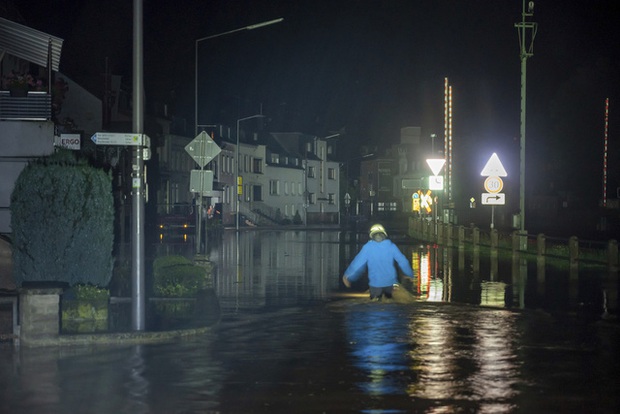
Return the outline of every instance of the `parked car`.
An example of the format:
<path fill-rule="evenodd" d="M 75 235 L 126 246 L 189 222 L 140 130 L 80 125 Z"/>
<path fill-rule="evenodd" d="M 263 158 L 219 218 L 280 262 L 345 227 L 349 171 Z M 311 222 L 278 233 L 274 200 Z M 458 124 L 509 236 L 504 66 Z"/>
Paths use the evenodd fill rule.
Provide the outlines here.
<path fill-rule="evenodd" d="M 195 209 L 193 205 L 188 203 L 177 203 L 172 208 L 170 214 L 162 214 L 158 215 L 157 224 L 159 231 L 194 231 L 196 220 Z"/>

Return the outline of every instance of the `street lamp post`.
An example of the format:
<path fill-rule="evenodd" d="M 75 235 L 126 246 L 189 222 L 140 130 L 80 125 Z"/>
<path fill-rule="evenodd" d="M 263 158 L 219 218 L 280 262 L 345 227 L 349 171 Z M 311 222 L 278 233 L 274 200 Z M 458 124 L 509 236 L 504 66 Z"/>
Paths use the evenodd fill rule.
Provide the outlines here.
<path fill-rule="evenodd" d="M 285 19 L 281 18 L 271 20 L 247 26 L 212 35 L 195 40 L 195 119 L 194 117 L 195 125 L 195 135 L 199 134 L 198 133 L 198 64 L 198 44 L 203 41 L 246 30 L 251 30 L 260 28 L 281 22 Z"/>
<path fill-rule="evenodd" d="M 520 202 L 519 206 L 520 242 L 521 249 L 525 250 L 527 246 L 527 234 L 525 228 L 525 165 L 526 123 L 526 69 L 527 59 L 533 55 L 533 45 L 537 30 L 537 23 L 525 19 L 533 17 L 534 2 L 530 0 L 526 7 L 526 0 L 523 0 L 522 15 L 522 21 L 515 24 L 518 32 L 520 47 L 521 77 L 521 100 L 520 123 L 520 187 L 519 196 Z"/>
<path fill-rule="evenodd" d="M 239 157 L 240 133 L 240 123 L 244 121 L 257 118 L 262 118 L 266 116 L 259 114 L 254 115 L 250 116 L 244 118 L 238 119 L 236 125 L 236 156 L 235 154 L 236 168 L 237 201 L 236 208 L 236 231 L 239 231 L 239 226 L 240 206 L 242 191 L 242 185 L 243 185 L 240 174 L 240 161 Z"/>

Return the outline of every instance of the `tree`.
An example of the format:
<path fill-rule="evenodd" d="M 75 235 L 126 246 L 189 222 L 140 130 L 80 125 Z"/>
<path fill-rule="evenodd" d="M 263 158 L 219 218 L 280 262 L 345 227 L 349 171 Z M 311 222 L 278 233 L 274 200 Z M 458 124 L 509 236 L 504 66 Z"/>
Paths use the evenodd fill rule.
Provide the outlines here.
<path fill-rule="evenodd" d="M 90 284 L 103 287 L 108 284 L 112 275 L 113 264 L 112 253 L 114 239 L 113 228 L 114 214 L 111 177 L 102 170 L 90 166 L 83 160 L 76 160 L 71 151 L 61 150 L 52 155 L 32 162 L 22 171 L 16 182 L 11 197 L 11 219 L 15 284 L 20 286 L 25 282 L 63 282 L 72 286 L 76 284 Z"/>

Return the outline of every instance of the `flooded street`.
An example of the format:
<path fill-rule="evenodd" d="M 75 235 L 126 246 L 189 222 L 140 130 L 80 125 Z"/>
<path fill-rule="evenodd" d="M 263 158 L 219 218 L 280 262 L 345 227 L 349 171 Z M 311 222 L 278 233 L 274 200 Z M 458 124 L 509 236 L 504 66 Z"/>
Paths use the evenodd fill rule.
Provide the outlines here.
<path fill-rule="evenodd" d="M 364 281 L 346 290 L 339 277 L 366 238 L 329 231 L 226 231 L 209 242 L 208 256 L 217 266 L 213 286 L 220 303 L 221 321 L 205 335 L 167 343 L 124 346 L 65 347 L 49 349 L 16 349 L 0 344 L 0 413 L 484 413 L 616 413 L 620 407 L 620 385 L 616 382 L 620 367 L 620 328 L 617 321 L 601 319 L 605 305 L 602 287 L 609 285 L 604 272 L 582 272 L 577 280 L 569 279 L 568 272 L 546 269 L 543 279 L 529 263 L 493 262 L 481 257 L 479 264 L 453 250 L 414 243 L 398 243 L 414 267 L 414 281 L 403 285 L 414 299 L 405 304 L 395 301 L 369 302 Z M 155 247 L 159 254 L 193 254 L 191 240 L 164 240 Z"/>

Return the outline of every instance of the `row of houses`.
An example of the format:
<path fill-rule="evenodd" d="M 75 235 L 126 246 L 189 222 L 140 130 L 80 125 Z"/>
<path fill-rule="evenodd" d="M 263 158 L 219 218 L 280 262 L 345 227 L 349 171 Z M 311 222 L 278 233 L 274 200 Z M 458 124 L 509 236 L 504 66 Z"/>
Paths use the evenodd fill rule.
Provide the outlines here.
<path fill-rule="evenodd" d="M 280 224 L 284 223 L 311 224 L 338 224 L 340 211 L 340 164 L 333 156 L 335 145 L 319 137 L 301 133 L 276 133 L 263 131 L 258 120 L 253 126 L 239 130 L 239 140 L 236 135 L 237 131 L 224 125 L 214 125 L 205 130 L 222 151 L 204 168 L 213 171 L 213 189 L 204 193 L 203 205 L 213 205 L 220 213 L 224 225 L 234 225 L 237 212 L 245 219 L 254 224 Z M 162 146 L 156 149 L 159 166 L 160 182 L 157 201 L 159 214 L 168 213 L 173 206 L 180 203 L 193 203 L 198 193 L 189 193 L 191 170 L 199 167 L 187 153 L 186 148 L 193 138 L 174 135 L 167 135 Z"/>
<path fill-rule="evenodd" d="M 300 132 L 268 132 L 263 127 L 263 115 L 248 117 L 242 128 L 216 124 L 202 128 L 222 151 L 204 168 L 213 171 L 213 189 L 203 194 L 202 205 L 214 205 L 225 226 L 235 223 L 238 211 L 244 222 L 256 224 L 338 224 L 344 214 L 369 217 L 376 214 L 411 211 L 412 194 L 424 187 L 423 177 L 429 175 L 423 162 L 428 152 L 419 127 L 404 127 L 397 145 L 348 149 L 341 144 L 344 137 L 337 134 L 321 137 Z M 38 74 L 48 86 L 47 90 L 29 91 L 26 96 L 14 97 L 7 90 L 0 93 L 0 233 L 10 233 L 10 194 L 17 176 L 31 159 L 51 154 L 58 145 L 68 147 L 90 157 L 94 163 L 110 170 L 114 177 L 115 198 L 119 214 L 119 229 L 125 229 L 129 221 L 131 189 L 131 148 L 95 145 L 91 138 L 97 132 L 131 132 L 131 96 L 120 77 L 105 73 L 98 92 L 90 90 L 58 70 L 63 40 L 0 17 L 0 57 L 0 75 L 14 72 Z M 185 148 L 196 137 L 187 133 L 183 122 L 167 114 L 164 106 L 160 111 L 151 111 L 145 118 L 145 132 L 151 141 L 150 158 L 147 162 L 147 216 L 167 214 L 178 204 L 194 205 L 198 194 L 190 191 L 191 171 L 199 168 Z M 64 85 L 62 100 L 51 86 L 59 81 Z"/>

